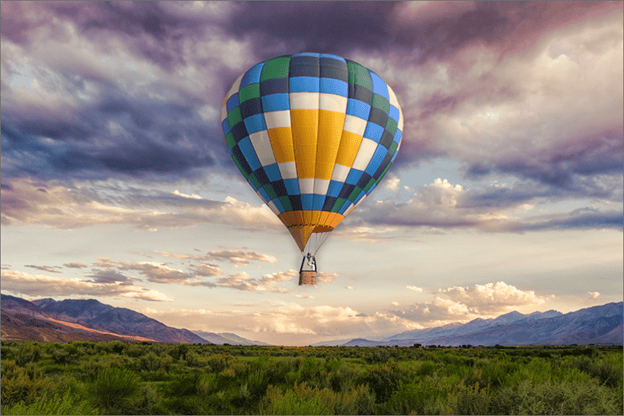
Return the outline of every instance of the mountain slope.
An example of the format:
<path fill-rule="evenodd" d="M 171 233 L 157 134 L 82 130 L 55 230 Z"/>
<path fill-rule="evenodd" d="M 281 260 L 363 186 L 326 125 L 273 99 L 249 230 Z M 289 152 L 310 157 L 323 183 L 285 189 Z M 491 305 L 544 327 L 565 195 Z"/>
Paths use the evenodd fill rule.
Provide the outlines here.
<path fill-rule="evenodd" d="M 46 342 L 91 341 L 109 341 L 116 340 L 136 342 L 141 341 L 154 341 L 148 338 L 126 335 L 119 335 L 103 330 L 89 328 L 86 323 L 59 313 L 49 312 L 26 300 L 8 295 L 1 295 L 1 339 L 6 340 L 39 341 Z"/>
<path fill-rule="evenodd" d="M 179 329 L 170 327 L 156 320 L 129 309 L 110 306 L 93 299 L 85 300 L 70 300 L 56 301 L 52 299 L 40 299 L 31 302 L 45 310 L 64 314 L 70 317 L 79 319 L 88 325 L 108 330 L 117 334 L 139 336 L 169 343 L 193 343 L 210 344 L 212 343 L 185 329 Z"/>

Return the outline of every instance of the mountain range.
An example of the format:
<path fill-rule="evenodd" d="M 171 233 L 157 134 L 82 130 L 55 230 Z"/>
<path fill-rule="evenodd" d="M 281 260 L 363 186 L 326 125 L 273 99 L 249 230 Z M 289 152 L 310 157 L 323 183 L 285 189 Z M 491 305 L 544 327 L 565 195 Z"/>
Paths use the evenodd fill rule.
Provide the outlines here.
<path fill-rule="evenodd" d="M 374 341 L 363 339 L 355 339 L 343 344 L 345 346 L 370 346 L 389 345 L 408 346 L 416 344 L 453 346 L 466 345 L 549 345 L 590 344 L 623 344 L 623 302 L 618 302 L 587 308 L 564 314 L 553 310 L 525 315 L 515 311 L 500 316 L 494 319 L 476 319 L 465 324 L 451 324 L 439 327 L 405 332 L 388 337 L 379 341 Z"/>
<path fill-rule="evenodd" d="M 48 342 L 89 341 L 102 341 L 111 340 L 177 343 L 221 344 L 228 343 L 232 345 L 269 345 L 256 341 L 251 341 L 233 334 L 217 334 L 200 331 L 196 334 L 186 329 L 173 328 L 138 312 L 125 308 L 119 308 L 104 304 L 94 299 L 84 300 L 68 300 L 58 301 L 48 298 L 29 301 L 17 297 L 1 294 L 2 327 L 2 339 L 28 340 Z"/>
<path fill-rule="evenodd" d="M 135 342 L 143 341 L 152 342 L 246 345 L 271 345 L 259 341 L 249 340 L 232 333 L 217 333 L 174 328 L 130 309 L 113 307 L 92 299 L 56 301 L 50 298 L 28 301 L 17 297 L 1 294 L 2 339 L 29 340 L 52 342 L 121 340 Z M 476 319 L 465 324 L 455 323 L 438 327 L 404 332 L 380 339 L 347 339 L 319 342 L 315 346 L 374 346 L 387 345 L 410 346 L 415 344 L 455 346 L 469 344 L 473 345 L 590 344 L 623 344 L 623 302 L 618 302 L 583 309 L 565 314 L 552 310 L 525 315 L 516 311 L 505 314 L 493 319 Z"/>

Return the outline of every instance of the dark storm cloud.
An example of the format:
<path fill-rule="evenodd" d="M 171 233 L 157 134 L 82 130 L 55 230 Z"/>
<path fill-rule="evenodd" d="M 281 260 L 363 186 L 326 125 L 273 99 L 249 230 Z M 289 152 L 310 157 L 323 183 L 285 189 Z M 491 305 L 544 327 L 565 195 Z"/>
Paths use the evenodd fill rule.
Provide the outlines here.
<path fill-rule="evenodd" d="M 354 49 L 374 50 L 387 45 L 391 34 L 391 14 L 398 4 L 393 2 L 331 2 L 327 3 L 311 2 L 241 2 L 236 4 L 226 29 L 233 37 L 252 40 L 256 54 L 259 59 L 269 59 L 277 54 L 307 51 L 342 54 L 348 54 Z"/>
<path fill-rule="evenodd" d="M 519 227 L 521 231 L 546 230 L 577 229 L 602 228 L 607 228 L 622 229 L 624 222 L 624 217 L 623 213 L 614 210 L 610 211 L 602 212 L 595 209 L 587 208 L 584 208 L 573 211 L 567 215 L 553 216 L 553 219 L 546 218 L 533 224 L 529 222 Z"/>
<path fill-rule="evenodd" d="M 559 71 L 556 80 L 566 81 L 549 92 L 553 82 L 548 77 L 551 63 L 538 60 L 554 38 L 553 59 L 562 54 L 584 71 L 621 41 L 621 32 L 612 19 L 605 24 L 604 15 L 621 16 L 622 2 L 156 2 L 4 2 L 2 17 L 2 154 L 3 202 L 13 213 L 35 205 L 10 193 L 14 177 L 63 181 L 70 189 L 72 180 L 140 179 L 147 183 L 175 182 L 217 172 L 239 176 L 225 146 L 218 115 L 223 95 L 237 76 L 257 61 L 285 53 L 308 51 L 332 53 L 359 60 L 389 81 L 402 104 L 405 117 L 404 141 L 391 173 L 414 169 L 422 161 L 441 157 L 462 162 L 464 177 L 473 181 L 505 175 L 517 178 L 513 188 L 486 187 L 468 192 L 457 200 L 457 208 L 476 215 L 494 207 L 501 209 L 527 203 L 560 201 L 569 198 L 621 199 L 622 143 L 620 107 L 605 100 L 605 89 L 582 90 L 580 80 L 605 79 L 605 85 L 619 79 L 600 70 L 600 77 L 585 78 L 588 72 Z M 175 205 L 215 207 L 215 203 L 165 195 L 150 195 L 125 189 L 104 201 L 94 192 L 91 200 L 122 206 Z M 500 106 L 500 120 L 486 125 L 452 128 Z M 474 216 L 461 217 L 454 214 L 439 221 L 443 226 L 480 226 L 483 222 Z M 548 113 L 549 108 L 581 101 L 585 103 Z M 537 93 L 546 97 L 534 108 L 527 104 Z M 568 41 L 567 35 L 588 33 L 592 36 Z M 2 215 L 3 225 L 18 217 Z M 90 200 L 87 192 L 81 192 L 82 204 Z M 178 224 L 175 213 L 165 223 Z M 408 225 L 415 221 L 397 214 Z M 612 32 L 594 33 L 601 26 Z M 538 114 L 525 121 L 527 113 Z M 496 130 L 486 138 L 488 129 Z"/>
<path fill-rule="evenodd" d="M 221 18 L 216 14 L 196 13 L 183 4 L 118 2 L 79 3 L 65 2 L 34 2 L 27 5 L 9 4 L 2 14 L 3 43 L 13 42 L 23 48 L 23 53 L 32 54 L 28 62 L 13 48 L 3 53 L 3 101 L 2 124 L 3 175 L 20 176 L 103 179 L 121 174 L 137 177 L 156 174 L 177 177 L 194 176 L 199 173 L 195 168 L 208 170 L 219 161 L 228 161 L 229 157 L 222 135 L 217 114 L 226 86 L 206 94 L 180 86 L 180 79 L 153 72 L 144 73 L 146 80 L 132 69 L 134 65 L 157 65 L 166 72 L 193 65 L 204 71 L 202 62 L 208 59 L 217 72 L 228 73 L 216 56 L 198 56 L 193 49 L 202 47 L 206 32 Z M 38 83 L 27 91 L 8 84 L 5 77 L 22 75 L 25 63 Z M 130 55 L 122 74 L 106 68 L 114 60 L 119 41 Z M 65 48 L 77 37 L 89 43 L 84 53 L 79 49 L 68 52 Z M 200 115 L 201 105 L 211 105 L 215 116 L 207 119 Z M 222 169 L 235 171 L 231 163 L 224 163 Z M 200 72 L 197 79 L 213 82 Z M 51 50 L 39 49 L 48 42 Z M 71 33 L 68 27 L 73 27 L 77 33 Z M 221 10 L 230 7 L 223 3 Z"/>
<path fill-rule="evenodd" d="M 180 3 L 175 6 L 161 2 L 115 2 L 103 1 L 86 4 L 81 2 L 33 2 L 28 7 L 8 2 L 6 13 L 11 17 L 2 20 L 2 36 L 16 43 L 27 45 L 34 41 L 33 32 L 45 26 L 56 37 L 62 38 L 67 36 L 66 30 L 61 26 L 49 25 L 48 19 L 53 17 L 72 22 L 81 33 L 96 42 L 106 45 L 113 38 L 119 38 L 128 44 L 135 53 L 169 70 L 186 63 L 180 43 L 185 38 L 202 36 L 211 25 L 221 19 L 192 12 L 190 5 Z"/>
<path fill-rule="evenodd" d="M 267 59 L 278 53 L 294 53 L 304 51 L 313 51 L 348 55 L 354 51 L 379 54 L 396 53 L 397 64 L 421 64 L 431 58 L 442 59 L 470 45 L 481 43 L 495 46 L 503 50 L 522 48 L 530 45 L 538 39 L 541 34 L 555 27 L 581 20 L 588 14 L 601 14 L 617 8 L 617 2 L 602 4 L 598 2 L 575 2 L 568 4 L 541 2 L 450 2 L 427 4 L 420 2 L 236 2 L 227 29 L 233 37 L 252 39 L 258 59 Z"/>
<path fill-rule="evenodd" d="M 30 174 L 57 177 L 69 174 L 76 177 L 104 177 L 119 173 L 136 176 L 152 173 L 182 176 L 190 172 L 191 168 L 209 168 L 214 165 L 216 159 L 225 159 L 228 150 L 209 144 L 221 141 L 220 133 L 210 129 L 206 122 L 195 113 L 191 104 L 161 103 L 154 100 L 131 101 L 123 96 L 123 92 L 117 91 L 119 95 L 103 98 L 94 105 L 68 111 L 48 109 L 46 119 L 41 119 L 41 113 L 32 108 L 28 111 L 16 111 L 10 108 L 3 115 L 2 136 L 3 156 L 17 161 L 21 155 L 27 155 L 35 161 L 24 167 Z M 107 126 L 111 122 L 118 126 L 117 134 Z"/>
<path fill-rule="evenodd" d="M 621 132 L 607 131 L 588 137 L 563 143 L 558 143 L 548 150 L 535 154 L 526 153 L 518 155 L 515 159 L 472 163 L 464 167 L 464 174 L 468 179 L 477 180 L 492 174 L 510 174 L 522 178 L 530 179 L 550 186 L 555 189 L 564 189 L 577 191 L 579 195 L 583 194 L 595 197 L 609 198 L 613 195 L 614 189 L 604 189 L 590 177 L 597 175 L 612 175 L 622 171 L 624 167 L 623 162 L 623 147 L 624 139 Z"/>

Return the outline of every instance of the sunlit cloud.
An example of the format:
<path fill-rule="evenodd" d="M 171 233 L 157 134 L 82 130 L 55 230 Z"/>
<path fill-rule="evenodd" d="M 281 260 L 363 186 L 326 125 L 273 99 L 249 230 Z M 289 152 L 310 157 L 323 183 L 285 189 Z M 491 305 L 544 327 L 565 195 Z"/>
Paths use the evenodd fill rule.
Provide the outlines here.
<path fill-rule="evenodd" d="M 533 305 L 537 306 L 544 303 L 546 298 L 542 296 L 537 296 L 534 291 L 529 290 L 525 291 L 500 281 L 495 283 L 489 283 L 482 285 L 477 284 L 472 287 L 460 287 L 458 286 L 445 289 L 439 289 L 438 293 L 442 294 L 454 301 L 462 303 L 476 313 L 488 314 L 492 314 L 509 311 L 520 306 Z"/>
<path fill-rule="evenodd" d="M 601 294 L 600 293 L 596 291 L 597 292 L 588 292 L 590 298 L 593 300 L 597 299 Z"/>
<path fill-rule="evenodd" d="M 187 327 L 192 327 L 196 329 L 208 330 L 207 321 L 212 331 L 223 328 L 254 333 L 262 333 L 298 337 L 298 344 L 306 342 L 306 336 L 320 336 L 343 337 L 354 336 L 359 333 L 376 334 L 383 334 L 421 328 L 418 324 L 397 316 L 381 313 L 363 314 L 349 307 L 340 307 L 322 306 L 304 307 L 296 303 L 281 302 L 272 309 L 248 314 L 244 312 L 219 312 L 215 311 L 171 310 L 150 314 L 153 318 L 163 320 L 174 326 L 177 322 L 186 322 Z"/>
<path fill-rule="evenodd" d="M 117 281 L 113 281 L 105 283 L 68 278 L 33 275 L 18 271 L 2 270 L 2 289 L 9 291 L 18 295 L 33 296 L 37 297 L 43 294 L 47 296 L 82 296 L 115 297 L 152 301 L 173 301 L 173 299 L 158 291 L 131 284 L 123 284 Z"/>
<path fill-rule="evenodd" d="M 546 302 L 547 296 L 537 296 L 533 290 L 522 290 L 502 282 L 482 284 L 477 284 L 472 287 L 461 287 L 457 286 L 444 289 L 438 289 L 432 292 L 436 296 L 433 301 L 418 302 L 390 311 L 394 314 L 429 327 L 436 326 L 458 321 L 463 322 L 478 318 L 492 318 L 504 313 L 508 313 L 521 307 L 531 306 L 536 307 Z"/>
<path fill-rule="evenodd" d="M 422 292 L 423 290 L 422 288 L 414 286 L 406 286 L 407 289 L 417 292 Z"/>

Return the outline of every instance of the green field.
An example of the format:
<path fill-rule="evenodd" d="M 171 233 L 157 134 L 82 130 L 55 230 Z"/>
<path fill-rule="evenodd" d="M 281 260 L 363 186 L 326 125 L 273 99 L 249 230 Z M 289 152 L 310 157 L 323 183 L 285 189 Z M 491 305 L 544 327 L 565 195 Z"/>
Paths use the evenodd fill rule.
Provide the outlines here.
<path fill-rule="evenodd" d="M 168 344 L 126 344 L 119 342 L 90 343 L 80 342 L 65 344 L 3 341 L 2 345 L 1 414 L 380 414 L 623 414 L 622 389 L 622 346 L 520 347 L 457 348 L 383 347 L 275 347 Z"/>

